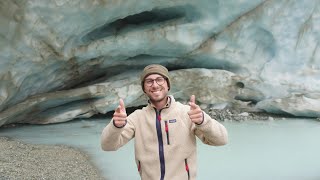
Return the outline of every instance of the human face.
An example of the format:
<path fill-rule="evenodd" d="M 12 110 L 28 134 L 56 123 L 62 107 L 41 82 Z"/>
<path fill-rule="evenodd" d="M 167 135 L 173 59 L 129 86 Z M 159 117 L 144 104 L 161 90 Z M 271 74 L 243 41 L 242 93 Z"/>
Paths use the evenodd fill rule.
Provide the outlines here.
<path fill-rule="evenodd" d="M 157 78 L 162 78 L 164 77 L 158 74 L 151 74 L 144 79 L 144 90 L 147 95 L 152 103 L 157 106 L 157 105 L 161 105 L 160 104 L 164 106 L 166 104 L 168 91 L 168 84 L 166 78 L 165 81 L 162 85 L 159 85 L 156 81 Z M 147 84 L 147 81 L 150 81 L 153 80 L 151 86 Z"/>

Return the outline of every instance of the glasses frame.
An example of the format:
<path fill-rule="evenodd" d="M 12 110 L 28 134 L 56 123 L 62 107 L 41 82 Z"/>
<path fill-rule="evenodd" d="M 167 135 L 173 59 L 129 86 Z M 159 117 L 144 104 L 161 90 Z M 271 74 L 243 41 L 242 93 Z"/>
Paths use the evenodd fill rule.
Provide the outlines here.
<path fill-rule="evenodd" d="M 148 87 L 152 87 L 154 84 L 155 81 L 160 87 L 161 85 L 162 87 L 163 83 L 164 85 L 167 80 L 167 78 L 163 77 L 158 77 L 154 79 L 144 79 L 146 80 L 144 80 L 144 84 Z M 162 79 L 164 80 L 162 84 L 158 84 L 160 83 L 156 80 L 159 79 L 157 80 Z M 147 84 L 147 81 L 150 81 L 151 83 L 151 80 L 152 80 L 152 82 L 150 85 Z"/>

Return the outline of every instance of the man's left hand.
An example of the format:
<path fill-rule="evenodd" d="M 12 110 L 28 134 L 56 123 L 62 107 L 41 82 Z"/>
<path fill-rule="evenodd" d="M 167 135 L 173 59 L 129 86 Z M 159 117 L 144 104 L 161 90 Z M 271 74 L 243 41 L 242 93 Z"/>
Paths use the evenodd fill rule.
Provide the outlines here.
<path fill-rule="evenodd" d="M 188 112 L 189 118 L 190 116 L 191 121 L 197 124 L 201 124 L 203 121 L 203 113 L 201 109 L 195 102 L 195 95 L 192 95 L 190 98 L 189 106 L 190 104 L 190 110 Z"/>

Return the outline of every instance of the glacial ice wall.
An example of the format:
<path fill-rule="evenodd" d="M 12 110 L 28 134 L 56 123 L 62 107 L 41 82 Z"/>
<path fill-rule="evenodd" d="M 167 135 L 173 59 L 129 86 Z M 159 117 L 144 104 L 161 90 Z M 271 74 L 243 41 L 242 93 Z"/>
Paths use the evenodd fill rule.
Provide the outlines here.
<path fill-rule="evenodd" d="M 195 94 L 202 107 L 224 107 L 229 106 L 250 111 L 262 111 L 281 114 L 290 114 L 295 116 L 320 117 L 320 53 L 319 49 L 320 29 L 320 0 L 291 0 L 287 1 L 265 0 L 201 0 L 197 1 L 185 0 L 133 0 L 129 1 L 93 0 L 37 0 L 23 1 L 1 0 L 0 8 L 0 125 L 17 122 L 36 123 L 50 123 L 67 121 L 81 117 L 89 117 L 98 113 L 105 113 L 114 109 L 120 97 L 125 99 L 126 104 L 133 107 L 145 104 L 145 98 L 139 86 L 139 74 L 145 65 L 157 62 L 168 67 L 171 72 L 174 83 L 171 92 L 180 101 L 186 102 L 191 94 Z"/>

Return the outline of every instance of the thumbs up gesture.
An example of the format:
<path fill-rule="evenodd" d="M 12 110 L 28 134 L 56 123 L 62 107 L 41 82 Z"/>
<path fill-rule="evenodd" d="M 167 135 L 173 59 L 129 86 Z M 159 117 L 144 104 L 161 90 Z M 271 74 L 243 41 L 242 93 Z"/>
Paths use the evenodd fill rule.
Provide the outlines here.
<path fill-rule="evenodd" d="M 195 103 L 195 95 L 192 95 L 190 98 L 189 106 L 190 104 L 190 110 L 188 112 L 189 118 L 190 116 L 191 121 L 197 124 L 201 124 L 203 121 L 203 113 L 200 107 L 196 104 Z"/>
<path fill-rule="evenodd" d="M 115 125 L 117 127 L 123 127 L 126 123 L 127 116 L 125 107 L 124 102 L 121 98 L 119 101 L 119 105 L 115 111 L 113 115 L 114 126 Z"/>

